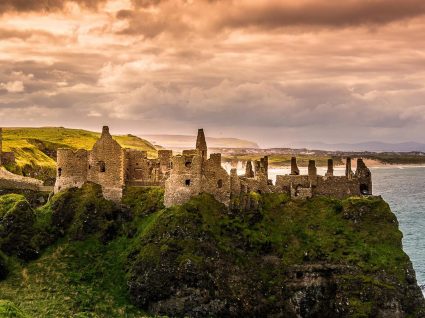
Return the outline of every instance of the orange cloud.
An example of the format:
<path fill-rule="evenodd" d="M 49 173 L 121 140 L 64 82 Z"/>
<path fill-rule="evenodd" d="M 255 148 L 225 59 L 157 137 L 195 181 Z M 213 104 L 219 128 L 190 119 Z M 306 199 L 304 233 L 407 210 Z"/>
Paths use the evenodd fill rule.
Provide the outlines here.
<path fill-rule="evenodd" d="M 421 37 L 425 30 L 424 5 L 421 1 L 369 0 L 326 1 L 222 0 L 160 0 L 51 1 L 27 2 L 6 0 L 0 5 L 0 111 L 10 113 L 4 125 L 57 125 L 96 128 L 104 123 L 123 128 L 121 132 L 162 131 L 187 133 L 201 125 L 222 133 L 283 144 L 292 140 L 311 140 L 311 136 L 332 141 L 348 136 L 363 140 L 384 139 L 393 141 L 419 140 L 423 137 L 425 88 L 425 44 Z M 19 113 L 32 114 L 22 118 Z"/>

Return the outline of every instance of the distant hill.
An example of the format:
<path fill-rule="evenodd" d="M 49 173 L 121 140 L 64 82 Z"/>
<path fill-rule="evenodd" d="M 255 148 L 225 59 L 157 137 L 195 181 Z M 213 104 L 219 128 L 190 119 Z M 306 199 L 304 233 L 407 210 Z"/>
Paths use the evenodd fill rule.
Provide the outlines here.
<path fill-rule="evenodd" d="M 3 152 L 11 151 L 15 153 L 16 161 L 16 166 L 6 167 L 13 172 L 34 177 L 45 180 L 47 176 L 54 177 L 55 171 L 55 167 L 56 149 L 64 147 L 78 149 L 91 149 L 95 142 L 100 137 L 100 133 L 79 129 L 71 129 L 59 127 L 42 127 L 40 128 L 3 128 Z M 121 136 L 112 136 L 122 147 L 144 150 L 148 152 L 148 156 L 152 157 L 156 156 L 157 150 L 152 144 L 145 140 L 133 135 L 125 135 Z"/>
<path fill-rule="evenodd" d="M 160 145 L 165 148 L 174 149 L 189 149 L 194 147 L 196 140 L 196 136 L 184 135 L 145 135 L 141 137 L 150 141 L 156 145 Z M 209 148 L 259 148 L 258 144 L 252 141 L 234 138 L 205 137 Z"/>
<path fill-rule="evenodd" d="M 302 146 L 311 149 L 323 150 L 336 151 L 358 151 L 381 152 L 411 152 L 416 151 L 421 152 L 425 152 L 425 143 L 410 142 L 396 143 L 389 143 L 373 141 L 372 142 L 352 143 L 354 144 L 346 143 L 341 143 L 331 144 L 320 142 L 314 142 L 302 143 Z"/>

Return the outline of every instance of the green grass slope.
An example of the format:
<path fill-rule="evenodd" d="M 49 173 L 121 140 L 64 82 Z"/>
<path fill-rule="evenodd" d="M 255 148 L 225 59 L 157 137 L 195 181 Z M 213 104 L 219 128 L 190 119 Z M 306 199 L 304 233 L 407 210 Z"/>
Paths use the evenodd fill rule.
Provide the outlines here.
<path fill-rule="evenodd" d="M 55 162 L 56 150 L 63 147 L 77 149 L 91 149 L 96 141 L 100 137 L 100 133 L 93 132 L 80 129 L 72 129 L 57 127 L 44 127 L 40 128 L 3 128 L 3 151 L 11 151 L 15 153 L 16 161 L 16 165 L 5 167 L 9 170 L 16 173 L 35 177 L 41 179 L 52 178 L 55 174 Z M 138 137 L 131 135 L 125 135 L 123 136 L 114 136 L 114 138 L 122 147 L 142 150 L 147 151 L 149 157 L 156 157 L 157 152 L 154 146 L 147 141 Z"/>
<path fill-rule="evenodd" d="M 72 189 L 54 196 L 50 202 L 37 208 L 30 208 L 21 194 L 0 196 L 3 207 L 0 211 L 0 225 L 9 233 L 20 224 L 26 228 L 25 235 L 15 235 L 13 240 L 21 246 L 28 245 L 38 252 L 39 258 L 23 262 L 18 251 L 8 244 L 0 246 L 0 265 L 10 274 L 0 282 L 0 314 L 3 306 L 31 317 L 140 317 L 161 315 L 174 316 L 201 316 L 354 317 L 383 317 L 395 309 L 414 317 L 422 317 L 424 306 L 423 297 L 416 283 L 408 256 L 402 250 L 401 237 L 396 218 L 384 201 L 377 197 L 336 200 L 318 197 L 307 201 L 293 201 L 283 194 L 252 194 L 253 208 L 248 211 L 228 211 L 209 194 L 199 195 L 186 204 L 166 209 L 163 205 L 163 190 L 159 188 L 126 188 L 123 200 L 124 208 L 120 210 L 102 197 L 100 186 L 88 184 L 81 189 Z"/>
<path fill-rule="evenodd" d="M 38 231 L 30 240 L 26 238 L 16 238 L 26 244 L 38 245 L 41 255 L 38 259 L 30 262 L 22 262 L 14 250 L 6 249 L 9 274 L 6 280 L 0 282 L 0 299 L 7 304 L 11 302 L 30 317 L 146 317 L 145 313 L 130 302 L 126 272 L 128 255 L 137 243 L 138 235 L 142 235 L 157 216 L 162 207 L 162 189 L 153 188 L 132 190 L 123 198 L 129 207 L 140 207 L 131 211 L 117 211 L 115 205 L 102 198 L 100 187 L 89 183 L 83 189 L 73 190 L 57 195 L 47 205 L 34 209 L 37 219 L 32 227 Z M 23 196 L 6 195 L 4 200 L 7 206 L 2 210 L 7 211 L 22 203 Z M 4 221 L 0 216 L 0 225 Z M 23 213 L 16 213 L 17 217 Z"/>

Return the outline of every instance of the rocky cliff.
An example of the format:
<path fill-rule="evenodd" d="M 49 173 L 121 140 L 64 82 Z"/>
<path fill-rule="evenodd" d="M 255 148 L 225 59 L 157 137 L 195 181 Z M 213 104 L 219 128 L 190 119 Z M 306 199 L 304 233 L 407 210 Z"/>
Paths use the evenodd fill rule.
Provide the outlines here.
<path fill-rule="evenodd" d="M 163 191 L 158 188 L 126 188 L 122 210 L 103 199 L 98 186 L 89 184 L 80 189 L 72 189 L 56 196 L 45 205 L 36 207 L 20 195 L 0 195 L 0 280 L 0 303 L 29 317 L 57 317 L 61 316 L 96 317 L 138 317 L 154 315 L 201 317 L 207 316 L 332 317 L 424 317 L 425 303 L 409 259 L 402 249 L 397 220 L 383 199 L 376 197 L 335 200 L 320 197 L 305 201 L 292 201 L 284 195 L 273 194 L 265 195 L 252 194 L 252 208 L 247 211 L 229 211 L 209 195 L 199 195 L 186 204 L 167 209 L 163 207 Z"/>
<path fill-rule="evenodd" d="M 396 219 L 385 202 L 380 198 L 353 198 L 342 201 L 319 198 L 302 202 L 289 201 L 286 196 L 273 194 L 254 197 L 259 201 L 251 211 L 241 212 L 237 211 L 229 212 L 207 195 L 201 195 L 185 205 L 164 211 L 157 221 L 143 237 L 140 246 L 130 257 L 130 295 L 135 303 L 153 313 L 174 316 L 229 316 L 326 317 L 399 317 L 423 315 L 424 303 L 423 297 L 417 285 L 410 261 L 402 250 L 400 233 Z"/>

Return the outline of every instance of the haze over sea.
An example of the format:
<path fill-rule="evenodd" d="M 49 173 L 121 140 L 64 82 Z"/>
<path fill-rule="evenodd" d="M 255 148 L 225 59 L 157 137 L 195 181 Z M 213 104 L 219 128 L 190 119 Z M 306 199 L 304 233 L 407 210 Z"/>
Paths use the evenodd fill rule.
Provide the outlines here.
<path fill-rule="evenodd" d="M 382 196 L 390 206 L 392 210 L 396 215 L 399 222 L 399 227 L 403 234 L 403 249 L 409 256 L 413 264 L 415 270 L 418 283 L 425 295 L 425 191 L 425 166 L 384 166 L 371 168 L 373 185 L 373 194 Z M 269 178 L 275 182 L 276 175 L 289 174 L 290 168 L 272 169 L 269 169 Z M 335 175 L 344 175 L 346 169 L 341 167 L 336 167 L 334 171 Z M 325 175 L 326 168 L 318 167 L 318 174 Z M 241 163 L 238 167 L 238 173 L 242 175 L 243 171 Z M 307 175 L 307 169 L 300 167 L 300 172 Z M 230 166 L 225 165 L 226 170 L 230 171 Z"/>

